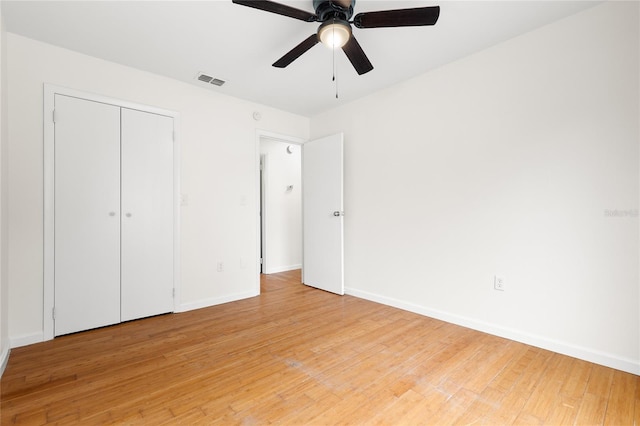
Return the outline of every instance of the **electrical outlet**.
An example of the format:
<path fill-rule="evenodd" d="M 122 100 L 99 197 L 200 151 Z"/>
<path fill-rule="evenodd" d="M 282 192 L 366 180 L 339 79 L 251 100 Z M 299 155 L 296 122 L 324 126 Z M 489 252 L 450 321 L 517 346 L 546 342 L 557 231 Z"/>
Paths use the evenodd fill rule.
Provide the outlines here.
<path fill-rule="evenodd" d="M 217 265 L 217 272 L 223 272 L 224 270 L 224 263 L 222 262 L 218 262 Z"/>
<path fill-rule="evenodd" d="M 496 275 L 494 278 L 494 289 L 500 291 L 504 291 L 505 289 L 505 281 L 503 277 L 499 276 Z"/>

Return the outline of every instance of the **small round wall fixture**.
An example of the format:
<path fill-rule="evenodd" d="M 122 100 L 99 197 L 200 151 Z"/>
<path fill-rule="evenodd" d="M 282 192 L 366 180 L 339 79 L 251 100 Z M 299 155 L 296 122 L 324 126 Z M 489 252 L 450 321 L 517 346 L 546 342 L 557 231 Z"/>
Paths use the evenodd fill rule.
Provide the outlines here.
<path fill-rule="evenodd" d="M 286 149 L 287 153 L 292 154 L 294 150 L 294 149 L 293 145 L 288 145 Z"/>
<path fill-rule="evenodd" d="M 253 114 L 253 119 L 256 121 L 260 121 L 262 117 L 261 113 L 257 111 L 256 110 Z"/>

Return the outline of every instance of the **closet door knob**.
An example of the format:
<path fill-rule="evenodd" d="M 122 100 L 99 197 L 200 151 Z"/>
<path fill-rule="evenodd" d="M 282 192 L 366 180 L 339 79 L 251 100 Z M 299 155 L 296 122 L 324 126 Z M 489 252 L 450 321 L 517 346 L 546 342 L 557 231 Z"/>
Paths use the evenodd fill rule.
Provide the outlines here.
<path fill-rule="evenodd" d="M 133 215 L 130 213 L 126 213 L 126 217 L 130 217 Z"/>
<path fill-rule="evenodd" d="M 115 217 L 116 213 L 112 211 L 113 212 L 109 212 L 109 216 L 113 217 L 114 215 Z"/>

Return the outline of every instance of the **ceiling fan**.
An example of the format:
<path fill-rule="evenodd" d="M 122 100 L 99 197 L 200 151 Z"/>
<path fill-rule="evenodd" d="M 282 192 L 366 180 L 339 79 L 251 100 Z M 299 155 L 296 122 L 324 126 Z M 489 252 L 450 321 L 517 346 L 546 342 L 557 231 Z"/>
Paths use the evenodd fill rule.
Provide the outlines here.
<path fill-rule="evenodd" d="M 354 11 L 355 0 L 313 0 L 315 13 L 313 13 L 268 0 L 233 0 L 234 3 L 308 22 L 321 22 L 318 30 L 275 62 L 274 67 L 282 68 L 286 67 L 319 42 L 333 48 L 341 47 L 359 75 L 365 74 L 373 69 L 372 65 L 358 42 L 352 33 L 351 24 L 360 29 L 370 28 L 416 26 L 434 25 L 438 19 L 440 11 L 439 6 L 413 8 L 359 13 L 350 21 Z"/>

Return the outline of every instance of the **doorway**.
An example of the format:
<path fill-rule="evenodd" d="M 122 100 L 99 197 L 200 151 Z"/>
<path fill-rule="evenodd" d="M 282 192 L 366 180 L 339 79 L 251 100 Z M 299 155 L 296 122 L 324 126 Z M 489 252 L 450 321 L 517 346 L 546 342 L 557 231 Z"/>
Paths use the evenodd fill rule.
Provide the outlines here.
<path fill-rule="evenodd" d="M 301 169 L 301 144 L 290 139 L 262 136 L 259 141 L 260 167 L 260 226 L 259 230 L 260 244 L 260 271 L 263 275 L 300 269 L 302 265 L 302 192 Z"/>
<path fill-rule="evenodd" d="M 304 226 L 301 233 L 302 247 L 301 283 L 342 295 L 344 291 L 344 251 L 343 218 L 344 214 L 343 199 L 343 134 L 339 133 L 307 142 L 298 139 L 262 131 L 256 131 L 256 190 L 257 206 L 261 206 L 268 196 L 268 192 L 262 193 L 262 182 L 268 179 L 267 174 L 262 174 L 260 165 L 261 153 L 261 141 L 270 140 L 290 145 L 292 149 L 301 148 L 300 168 L 301 172 L 301 185 L 304 179 L 305 188 L 301 193 L 301 222 Z M 269 207 L 265 209 L 256 208 L 257 230 L 256 251 L 258 263 L 256 271 L 256 294 L 260 294 L 261 268 L 263 261 L 261 257 L 263 227 L 266 231 L 265 239 L 268 243 L 270 236 L 268 226 L 262 227 L 263 219 L 269 216 Z M 325 270 L 322 274 L 307 274 L 307 271 L 316 271 Z M 268 158 L 265 162 L 267 170 L 270 164 Z M 264 269 L 269 272 L 268 258 L 267 265 Z M 289 189 L 290 183 L 283 188 Z M 328 258 L 325 253 L 331 254 Z"/>

